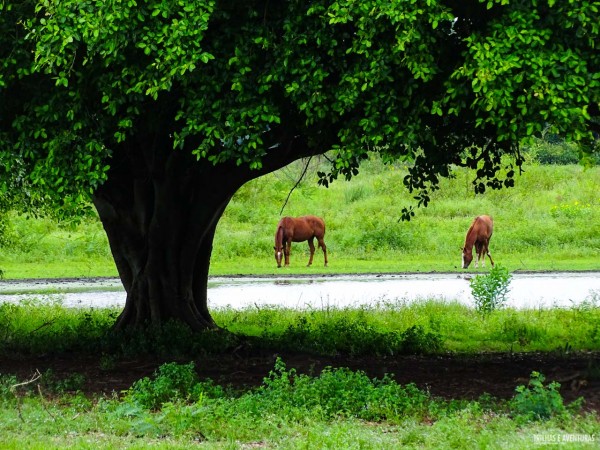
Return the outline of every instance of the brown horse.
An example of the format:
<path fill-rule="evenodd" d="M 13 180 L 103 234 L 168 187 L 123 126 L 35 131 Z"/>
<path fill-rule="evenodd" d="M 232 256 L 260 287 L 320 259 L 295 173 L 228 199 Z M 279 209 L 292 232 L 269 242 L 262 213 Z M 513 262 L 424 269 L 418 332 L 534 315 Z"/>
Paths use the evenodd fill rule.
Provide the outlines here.
<path fill-rule="evenodd" d="M 474 245 L 477 253 L 477 260 L 475 263 L 475 269 L 481 259 L 483 268 L 485 265 L 485 253 L 489 257 L 492 267 L 495 266 L 489 251 L 489 241 L 492 235 L 493 229 L 493 219 L 486 215 L 482 215 L 475 218 L 467 233 L 464 246 L 462 250 L 462 268 L 466 270 L 473 259 L 472 249 Z"/>
<path fill-rule="evenodd" d="M 299 242 L 308 241 L 310 252 L 310 256 L 308 266 L 312 264 L 314 252 L 315 252 L 314 239 L 316 236 L 319 246 L 323 249 L 325 265 L 327 267 L 327 255 L 326 246 L 324 242 L 325 226 L 323 219 L 310 215 L 301 217 L 296 218 L 288 217 L 284 217 L 279 221 L 275 235 L 275 258 L 277 262 L 277 266 L 281 268 L 282 256 L 285 255 L 285 266 L 289 266 L 289 258 L 292 242 Z"/>

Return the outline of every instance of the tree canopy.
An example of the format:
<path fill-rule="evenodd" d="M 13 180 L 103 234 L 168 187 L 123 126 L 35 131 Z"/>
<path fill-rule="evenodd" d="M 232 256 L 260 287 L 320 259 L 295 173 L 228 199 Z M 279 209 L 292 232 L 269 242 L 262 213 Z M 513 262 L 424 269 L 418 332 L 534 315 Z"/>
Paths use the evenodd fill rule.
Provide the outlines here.
<path fill-rule="evenodd" d="M 411 162 L 405 185 L 425 207 L 441 176 L 448 176 L 455 164 L 474 168 L 474 191 L 513 185 L 515 172 L 523 162 L 518 148 L 523 139 L 537 135 L 547 127 L 591 152 L 600 131 L 599 1 L 417 0 L 224 1 L 178 0 L 134 1 L 26 0 L 0 2 L 0 178 L 5 191 L 14 185 L 16 176 L 23 178 L 44 204 L 67 214 L 79 214 L 93 201 L 106 230 L 129 300 L 119 323 L 126 326 L 177 318 L 198 329 L 213 325 L 206 307 L 206 283 L 214 229 L 231 196 L 244 182 L 304 157 L 332 151 L 331 170 L 320 174 L 322 184 L 355 175 L 368 150 L 380 152 L 386 160 L 407 159 Z"/>

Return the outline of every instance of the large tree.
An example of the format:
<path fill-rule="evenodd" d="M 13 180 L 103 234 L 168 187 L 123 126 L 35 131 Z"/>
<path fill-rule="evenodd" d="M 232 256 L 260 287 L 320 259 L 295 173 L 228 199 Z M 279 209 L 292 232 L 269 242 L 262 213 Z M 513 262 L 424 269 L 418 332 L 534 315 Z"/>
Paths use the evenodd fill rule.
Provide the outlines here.
<path fill-rule="evenodd" d="M 126 328 L 178 319 L 199 330 L 215 326 L 207 307 L 207 283 L 214 228 L 233 194 L 248 181 L 303 157 L 333 152 L 331 170 L 320 175 L 325 185 L 339 176 L 351 177 L 368 151 L 379 151 L 388 161 L 406 157 L 412 164 L 404 183 L 425 206 L 440 176 L 448 176 L 455 165 L 473 167 L 475 191 L 512 185 L 515 169 L 521 166 L 519 143 L 546 127 L 591 149 L 598 128 L 600 68 L 598 1 L 412 0 L 221 1 L 217 0 L 24 0 L 0 2 L 0 176 L 6 188 L 19 176 L 35 189 L 36 200 L 63 214 L 80 214 L 93 201 L 106 232 L 128 299 L 116 326 Z"/>

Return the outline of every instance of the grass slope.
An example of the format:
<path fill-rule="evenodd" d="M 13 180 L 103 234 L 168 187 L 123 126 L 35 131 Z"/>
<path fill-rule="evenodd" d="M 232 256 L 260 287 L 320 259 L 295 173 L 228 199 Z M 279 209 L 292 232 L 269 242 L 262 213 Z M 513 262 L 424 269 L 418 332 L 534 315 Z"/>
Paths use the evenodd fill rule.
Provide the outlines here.
<path fill-rule="evenodd" d="M 314 175 L 301 181 L 285 201 L 305 167 L 299 162 L 247 184 L 233 198 L 217 228 L 211 266 L 211 275 L 254 274 L 402 272 L 460 271 L 460 252 L 467 229 L 476 215 L 485 213 L 494 216 L 495 228 L 490 247 L 494 260 L 511 270 L 600 270 L 600 201 L 597 193 L 600 185 L 600 167 L 588 169 L 576 165 L 556 166 L 530 163 L 517 179 L 515 188 L 474 195 L 471 182 L 472 173 L 457 168 L 454 178 L 442 181 L 441 189 L 433 194 L 432 202 L 409 222 L 399 221 L 401 208 L 412 204 L 412 196 L 404 189 L 403 180 L 407 170 L 400 165 L 385 165 L 375 158 L 365 162 L 359 175 L 350 182 L 339 181 L 326 188 L 318 187 Z M 90 219 L 75 228 L 64 228 L 50 221 L 10 215 L 7 222 L 5 245 L 0 250 L 0 266 L 6 278 L 117 276 L 102 227 L 96 219 Z M 309 252 L 306 243 L 293 243 L 290 268 L 277 270 L 273 256 L 274 231 L 284 204 L 283 215 L 315 214 L 323 217 L 327 225 L 326 241 L 331 265 L 324 269 L 322 253 L 317 249 L 313 267 L 305 268 Z M 316 162 L 309 172 L 314 174 L 319 166 Z"/>

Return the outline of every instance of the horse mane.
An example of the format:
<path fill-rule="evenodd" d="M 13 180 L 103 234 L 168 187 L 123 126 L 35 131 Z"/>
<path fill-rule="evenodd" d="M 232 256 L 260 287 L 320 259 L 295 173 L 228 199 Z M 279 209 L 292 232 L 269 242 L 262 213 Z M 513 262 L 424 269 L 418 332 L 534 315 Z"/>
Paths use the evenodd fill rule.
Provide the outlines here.
<path fill-rule="evenodd" d="M 463 247 L 465 248 L 469 247 L 468 243 L 470 235 L 471 235 L 475 226 L 475 225 L 479 218 L 479 216 L 477 216 L 473 221 L 467 232 L 465 239 L 465 243 Z"/>
<path fill-rule="evenodd" d="M 279 224 L 276 232 L 275 241 L 275 248 L 279 248 L 283 247 L 283 242 L 284 228 L 282 224 Z"/>

